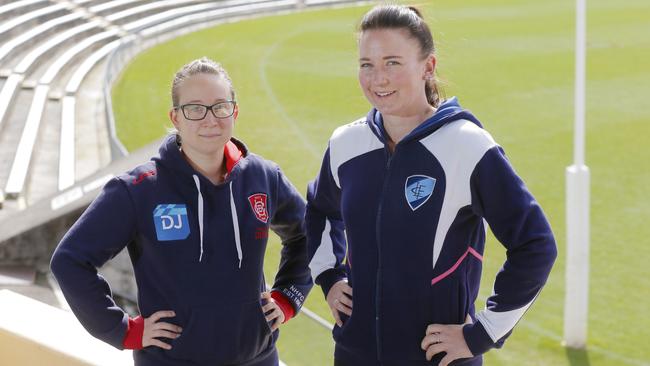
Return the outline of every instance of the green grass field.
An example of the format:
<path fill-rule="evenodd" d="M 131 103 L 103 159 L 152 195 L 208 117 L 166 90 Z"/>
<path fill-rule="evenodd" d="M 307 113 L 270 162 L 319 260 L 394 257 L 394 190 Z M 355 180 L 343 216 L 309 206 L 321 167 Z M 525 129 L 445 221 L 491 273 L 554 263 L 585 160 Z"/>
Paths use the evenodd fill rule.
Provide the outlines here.
<path fill-rule="evenodd" d="M 572 163 L 574 30 L 574 1 L 492 0 L 439 1 L 420 2 L 437 41 L 438 69 L 447 96 L 458 96 L 462 105 L 472 110 L 499 142 L 548 215 L 557 238 L 560 254 L 545 290 L 501 350 L 488 352 L 486 365 L 650 365 L 650 318 L 648 314 L 650 299 L 650 224 L 650 198 L 647 188 L 650 177 L 650 113 L 646 100 L 650 95 L 650 3 L 646 0 L 588 0 L 587 163 L 591 170 L 591 267 L 588 351 L 570 353 L 561 346 L 563 320 L 565 261 L 565 167 Z M 185 62 L 205 55 L 223 63 L 234 81 L 241 110 L 235 133 L 254 151 L 279 163 L 296 186 L 304 193 L 308 181 L 316 175 L 327 140 L 336 127 L 364 115 L 369 107 L 357 85 L 355 27 L 367 6 L 268 17 L 227 24 L 181 37 L 144 52 L 126 70 L 112 92 L 119 136 L 129 149 L 135 149 L 165 134 L 170 103 L 169 88 L 173 74 Z M 302 315 L 283 326 L 279 346 L 282 358 L 288 365 L 332 365 L 333 343 L 329 331 Z M 491 236 L 486 250 L 483 286 L 476 308 L 482 309 L 495 275 L 505 257 L 504 249 Z M 306 307 L 331 320 L 319 288 L 313 289 Z M 267 277 L 271 279 L 278 263 L 279 244 L 275 238 L 267 250 Z"/>

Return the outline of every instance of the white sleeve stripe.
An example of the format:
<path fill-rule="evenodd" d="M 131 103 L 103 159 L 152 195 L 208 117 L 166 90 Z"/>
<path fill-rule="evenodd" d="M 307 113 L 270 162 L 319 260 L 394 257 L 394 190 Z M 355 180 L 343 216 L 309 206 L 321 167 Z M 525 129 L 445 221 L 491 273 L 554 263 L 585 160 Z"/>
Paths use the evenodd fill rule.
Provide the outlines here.
<path fill-rule="evenodd" d="M 497 312 L 489 310 L 487 308 L 476 314 L 477 320 L 481 323 L 493 342 L 496 342 L 514 328 L 524 314 L 532 304 L 537 296 L 523 307 L 509 311 L 501 312 Z"/>
<path fill-rule="evenodd" d="M 365 117 L 348 124 L 337 128 L 330 139 L 330 167 L 332 176 L 338 188 L 341 189 L 338 172 L 341 165 L 354 158 L 372 151 L 383 149 L 384 145 L 374 134 L 368 126 Z"/>
<path fill-rule="evenodd" d="M 432 268 L 435 268 L 447 234 L 461 208 L 471 204 L 471 190 L 470 183 L 471 175 L 477 165 L 486 152 L 496 144 L 488 133 L 470 121 L 464 120 L 459 120 L 450 123 L 419 141 L 439 162 L 445 174 L 445 193 L 434 240 Z"/>
<path fill-rule="evenodd" d="M 321 237 L 320 244 L 313 257 L 309 265 L 312 277 L 314 281 L 321 273 L 328 269 L 333 268 L 336 264 L 336 258 L 333 249 L 333 243 L 330 236 L 331 228 L 330 220 L 326 220 L 326 224 Z"/>

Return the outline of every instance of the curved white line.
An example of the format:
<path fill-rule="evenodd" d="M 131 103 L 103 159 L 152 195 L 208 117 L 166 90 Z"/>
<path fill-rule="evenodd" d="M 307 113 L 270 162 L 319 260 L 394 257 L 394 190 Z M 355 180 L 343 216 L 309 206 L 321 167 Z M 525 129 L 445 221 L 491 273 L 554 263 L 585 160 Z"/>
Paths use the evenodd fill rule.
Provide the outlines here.
<path fill-rule="evenodd" d="M 315 144 L 311 142 L 307 135 L 303 131 L 297 121 L 290 117 L 274 92 L 270 83 L 267 78 L 266 69 L 270 56 L 284 43 L 293 38 L 306 32 L 304 28 L 303 30 L 291 33 L 285 37 L 277 41 L 271 45 L 261 59 L 259 66 L 259 73 L 262 85 L 271 102 L 280 116 L 291 128 L 305 148 L 316 158 L 320 158 L 323 153 L 315 148 Z"/>

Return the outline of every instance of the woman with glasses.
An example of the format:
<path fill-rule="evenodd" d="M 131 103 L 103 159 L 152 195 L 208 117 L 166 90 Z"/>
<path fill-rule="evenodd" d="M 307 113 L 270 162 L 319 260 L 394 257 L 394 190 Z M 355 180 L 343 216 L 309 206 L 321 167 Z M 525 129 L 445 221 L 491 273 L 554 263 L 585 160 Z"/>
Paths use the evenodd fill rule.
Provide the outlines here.
<path fill-rule="evenodd" d="M 336 322 L 333 332 L 336 341 L 335 366 L 401 365 L 481 365 L 481 354 L 501 345 L 541 291 L 556 257 L 556 246 L 550 227 L 539 205 L 512 168 L 503 151 L 474 115 L 460 106 L 456 98 L 445 100 L 439 95 L 434 76 L 436 62 L 432 34 L 416 8 L 395 5 L 377 7 L 368 12 L 361 22 L 358 42 L 359 56 L 358 78 L 364 95 L 373 107 L 366 117 L 337 129 L 330 138 L 320 173 L 308 189 L 307 226 L 312 275 L 323 290 Z M 498 239 L 507 249 L 507 258 L 495 282 L 485 310 L 476 313 L 474 306 L 479 290 L 487 224 Z"/>
<path fill-rule="evenodd" d="M 51 267 L 75 315 L 92 335 L 120 349 L 134 349 L 135 365 L 278 365 L 278 358 L 275 346 L 278 326 L 297 314 L 312 285 L 307 262 L 304 229 L 304 200 L 275 164 L 248 151 L 245 144 L 233 137 L 233 128 L 239 112 L 232 83 L 226 71 L 211 59 L 203 58 L 189 63 L 177 72 L 171 88 L 173 106 L 169 112 L 169 117 L 176 130 L 163 141 L 158 156 L 107 183 L 102 192 L 64 237 L 53 255 Z M 124 248 L 128 247 L 138 288 L 139 317 L 131 318 L 115 304 L 108 284 L 96 271 Z M 279 235 L 283 245 L 280 266 L 271 291 L 266 290 L 263 272 L 263 263 L 269 228 Z"/>

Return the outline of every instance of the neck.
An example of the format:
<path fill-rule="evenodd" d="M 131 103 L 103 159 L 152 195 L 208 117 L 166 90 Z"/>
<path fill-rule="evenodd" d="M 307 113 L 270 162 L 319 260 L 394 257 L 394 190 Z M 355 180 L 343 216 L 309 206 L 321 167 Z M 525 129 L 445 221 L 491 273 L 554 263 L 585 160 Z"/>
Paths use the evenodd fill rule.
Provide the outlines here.
<path fill-rule="evenodd" d="M 190 149 L 181 148 L 181 151 L 184 157 L 192 167 L 203 175 L 215 185 L 223 182 L 227 172 L 224 151 L 221 149 L 211 155 L 206 155 Z"/>
<path fill-rule="evenodd" d="M 385 130 L 390 140 L 392 147 L 399 142 L 410 133 L 424 121 L 431 117 L 435 114 L 436 109 L 430 105 L 425 106 L 419 112 L 414 114 L 405 116 L 391 115 L 382 115 Z"/>

